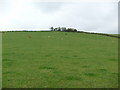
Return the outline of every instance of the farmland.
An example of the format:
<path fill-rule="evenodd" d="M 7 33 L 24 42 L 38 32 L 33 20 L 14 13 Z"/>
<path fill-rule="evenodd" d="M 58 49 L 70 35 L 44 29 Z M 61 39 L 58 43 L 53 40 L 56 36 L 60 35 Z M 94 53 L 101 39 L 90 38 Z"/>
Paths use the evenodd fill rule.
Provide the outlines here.
<path fill-rule="evenodd" d="M 0 33 L 0 90 L 2 87 L 2 33 Z"/>
<path fill-rule="evenodd" d="M 117 88 L 118 86 L 118 39 L 116 38 L 99 35 L 93 34 L 78 33 L 72 32 L 8 32 L 2 34 L 2 67 L 3 71 L 2 82 L 2 87 L 5 88 Z"/>

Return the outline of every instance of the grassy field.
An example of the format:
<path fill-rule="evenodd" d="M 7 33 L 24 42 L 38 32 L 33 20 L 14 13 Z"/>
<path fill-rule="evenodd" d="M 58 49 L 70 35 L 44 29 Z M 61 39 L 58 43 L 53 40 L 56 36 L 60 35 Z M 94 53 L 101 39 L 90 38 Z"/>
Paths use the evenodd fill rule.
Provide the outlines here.
<path fill-rule="evenodd" d="M 3 43 L 2 41 L 3 47 L 3 82 L 2 87 L 5 88 L 117 88 L 118 86 L 118 39 L 116 38 L 99 35 L 69 32 L 9 32 L 7 33 L 3 33 Z"/>
<path fill-rule="evenodd" d="M 0 33 L 0 90 L 2 87 L 2 33 Z"/>

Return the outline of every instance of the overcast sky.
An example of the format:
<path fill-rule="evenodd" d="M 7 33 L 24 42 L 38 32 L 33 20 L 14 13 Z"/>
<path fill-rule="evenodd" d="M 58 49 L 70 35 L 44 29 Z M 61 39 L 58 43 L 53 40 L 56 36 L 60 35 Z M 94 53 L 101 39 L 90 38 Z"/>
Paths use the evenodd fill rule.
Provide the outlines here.
<path fill-rule="evenodd" d="M 44 1 L 46 2 L 41 2 L 41 0 L 0 0 L 0 30 L 24 30 L 22 29 L 35 30 L 43 29 L 45 30 L 50 28 L 51 26 L 56 27 L 60 26 L 61 27 L 70 27 L 75 28 L 79 30 L 81 30 L 93 32 L 113 33 L 118 33 L 118 2 L 104 2 L 104 0 L 101 2 L 87 2 L 89 1 L 83 2 L 79 2 L 74 0 L 74 2 L 72 1 L 64 1 L 58 2 L 58 0 L 55 2 L 47 2 L 50 0 Z"/>

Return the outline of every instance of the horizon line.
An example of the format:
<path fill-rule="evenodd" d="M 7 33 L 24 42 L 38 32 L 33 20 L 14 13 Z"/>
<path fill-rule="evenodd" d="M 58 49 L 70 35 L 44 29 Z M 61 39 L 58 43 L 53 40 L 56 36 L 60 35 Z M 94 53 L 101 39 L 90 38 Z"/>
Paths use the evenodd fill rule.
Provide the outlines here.
<path fill-rule="evenodd" d="M 49 29 L 10 29 L 8 30 L 0 30 L 0 32 L 6 32 L 9 31 L 7 32 L 12 31 L 14 32 L 15 30 L 16 32 L 19 31 L 34 31 L 32 32 L 37 31 L 52 31 Z M 80 30 L 76 30 L 78 31 L 91 33 L 97 33 L 110 34 L 120 34 L 119 32 L 115 33 L 110 33 L 104 32 L 92 31 L 87 31 L 82 29 Z"/>

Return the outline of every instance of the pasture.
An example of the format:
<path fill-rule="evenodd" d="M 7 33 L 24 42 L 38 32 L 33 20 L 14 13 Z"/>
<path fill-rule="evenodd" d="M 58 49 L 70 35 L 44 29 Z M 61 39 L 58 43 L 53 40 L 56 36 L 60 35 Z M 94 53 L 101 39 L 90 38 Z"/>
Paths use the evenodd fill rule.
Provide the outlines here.
<path fill-rule="evenodd" d="M 2 87 L 2 33 L 0 33 L 0 90 Z"/>
<path fill-rule="evenodd" d="M 8 33 L 3 33 L 2 38 L 3 38 L 2 45 L 2 58 L 2 67 L 3 73 L 2 80 L 2 87 L 5 88 L 117 88 L 118 86 L 118 39 L 113 37 L 102 36 L 102 35 L 89 34 L 70 32 L 6 32 Z"/>

